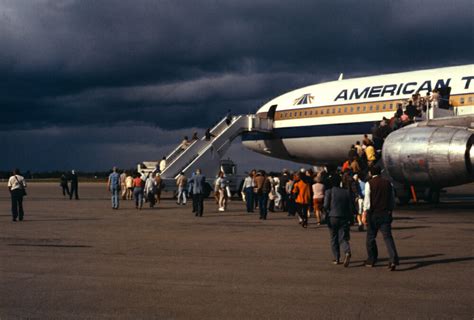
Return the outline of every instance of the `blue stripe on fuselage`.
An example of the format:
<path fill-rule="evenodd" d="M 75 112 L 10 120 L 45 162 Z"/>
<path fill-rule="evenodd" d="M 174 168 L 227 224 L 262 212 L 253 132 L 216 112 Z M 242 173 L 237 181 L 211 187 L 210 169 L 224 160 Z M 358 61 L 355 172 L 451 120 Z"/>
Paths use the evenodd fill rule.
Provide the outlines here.
<path fill-rule="evenodd" d="M 368 122 L 349 123 L 306 126 L 279 128 L 274 128 L 273 133 L 247 132 L 242 133 L 242 141 L 266 140 L 277 139 L 312 137 L 337 136 L 352 135 L 358 135 L 369 134 L 374 124 L 373 120 Z"/>

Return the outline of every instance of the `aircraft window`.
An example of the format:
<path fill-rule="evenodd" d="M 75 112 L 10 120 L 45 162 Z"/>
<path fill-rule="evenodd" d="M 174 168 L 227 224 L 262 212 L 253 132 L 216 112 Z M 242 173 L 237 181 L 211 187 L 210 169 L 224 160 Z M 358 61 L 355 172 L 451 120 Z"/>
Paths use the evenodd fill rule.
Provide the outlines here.
<path fill-rule="evenodd" d="M 460 99 L 460 103 L 463 104 L 464 104 L 465 100 L 464 97 L 461 97 Z"/>

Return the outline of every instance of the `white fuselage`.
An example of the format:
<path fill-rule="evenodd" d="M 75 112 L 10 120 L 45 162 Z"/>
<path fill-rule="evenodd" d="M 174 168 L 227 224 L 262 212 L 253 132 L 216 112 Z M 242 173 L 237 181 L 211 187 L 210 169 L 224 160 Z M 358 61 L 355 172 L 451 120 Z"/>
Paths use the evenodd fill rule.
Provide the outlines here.
<path fill-rule="evenodd" d="M 380 122 L 383 117 L 392 118 L 399 103 L 403 103 L 418 91 L 422 97 L 436 88 L 451 87 L 449 103 L 454 106 L 453 115 L 461 115 L 474 114 L 474 65 L 459 66 L 350 79 L 317 84 L 286 93 L 268 102 L 257 111 L 257 117 L 274 119 L 272 133 L 247 132 L 242 138 L 243 144 L 251 150 L 274 157 L 312 164 L 338 164 L 346 158 L 351 144 L 362 140 L 364 134 L 369 134 L 374 122 Z"/>

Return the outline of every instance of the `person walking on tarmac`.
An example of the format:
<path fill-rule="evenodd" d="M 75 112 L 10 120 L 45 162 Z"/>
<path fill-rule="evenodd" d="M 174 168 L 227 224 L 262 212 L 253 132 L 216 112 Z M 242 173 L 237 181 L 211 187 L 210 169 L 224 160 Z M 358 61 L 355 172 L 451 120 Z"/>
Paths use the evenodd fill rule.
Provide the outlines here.
<path fill-rule="evenodd" d="M 242 188 L 242 192 L 246 193 L 245 194 L 246 205 L 247 213 L 249 213 L 253 212 L 254 204 L 254 194 L 253 190 L 255 186 L 253 174 L 251 171 L 245 179 Z"/>
<path fill-rule="evenodd" d="M 330 233 L 331 247 L 334 258 L 333 264 L 340 264 L 340 247 L 342 247 L 344 254 L 344 267 L 348 267 L 350 262 L 351 254 L 351 250 L 349 242 L 350 238 L 350 226 L 355 210 L 354 201 L 349 189 L 341 186 L 341 178 L 339 174 L 333 175 L 331 180 L 332 188 L 325 192 L 324 203 L 324 207 L 328 215 L 328 226 Z"/>
<path fill-rule="evenodd" d="M 143 206 L 143 200 L 144 190 L 145 180 L 144 182 L 142 178 L 141 180 L 141 175 L 140 173 L 136 173 L 133 182 L 134 189 L 133 190 L 133 196 L 135 200 L 135 206 L 137 210 L 141 210 Z"/>
<path fill-rule="evenodd" d="M 26 194 L 26 190 L 27 186 L 26 182 L 24 178 L 21 174 L 19 169 L 15 169 L 12 176 L 9 179 L 7 184 L 11 197 L 11 203 L 12 221 L 16 222 L 18 217 L 20 222 L 24 220 L 23 198 Z"/>
<path fill-rule="evenodd" d="M 186 197 L 187 179 L 183 171 L 179 174 L 179 175 L 176 181 L 176 184 L 178 188 L 177 200 L 177 204 L 180 205 L 186 205 L 186 201 L 187 201 Z"/>
<path fill-rule="evenodd" d="M 308 222 L 308 217 L 307 213 L 308 209 L 311 199 L 311 194 L 309 185 L 305 182 L 304 178 L 305 174 L 300 171 L 296 177 L 296 181 L 293 188 L 292 192 L 295 196 L 296 210 L 301 220 L 301 224 L 303 228 L 307 228 Z"/>
<path fill-rule="evenodd" d="M 79 200 L 78 193 L 78 176 L 74 169 L 73 171 L 72 169 L 69 179 L 71 180 L 71 185 L 70 194 L 69 196 L 71 201 L 74 194 L 76 200 Z"/>
<path fill-rule="evenodd" d="M 219 192 L 219 199 L 218 201 L 219 211 L 224 211 L 226 210 L 228 198 L 227 193 L 228 181 L 226 177 L 225 176 L 224 172 L 220 171 L 218 175 L 217 181 L 216 184 L 218 184 Z"/>
<path fill-rule="evenodd" d="M 266 176 L 265 171 L 261 170 L 256 173 L 256 176 L 254 180 L 255 184 L 256 192 L 258 200 L 258 204 L 260 213 L 259 219 L 264 220 L 268 219 L 267 218 L 268 193 L 269 193 L 271 187 L 269 182 L 266 178 Z"/>
<path fill-rule="evenodd" d="M 203 217 L 204 201 L 205 176 L 201 174 L 201 169 L 197 169 L 196 174 L 192 176 L 189 180 L 189 184 L 191 185 L 192 191 L 193 197 L 192 195 L 193 203 L 193 211 L 195 211 L 195 216 Z"/>
<path fill-rule="evenodd" d="M 367 225 L 367 235 L 366 244 L 368 257 L 365 263 L 366 267 L 373 267 L 378 259 L 378 250 L 376 241 L 376 237 L 379 230 L 381 231 L 390 258 L 388 268 L 390 271 L 394 271 L 399 263 L 399 258 L 391 230 L 391 225 L 393 220 L 392 216 L 392 212 L 395 204 L 394 191 L 392 184 L 387 180 L 381 177 L 381 168 L 378 166 L 370 168 L 371 179 L 365 185 L 364 210 L 362 219 L 364 224 Z"/>
<path fill-rule="evenodd" d="M 67 177 L 66 174 L 63 173 L 60 178 L 60 185 L 62 189 L 63 196 L 69 196 L 70 194 L 69 190 Z"/>
<path fill-rule="evenodd" d="M 112 172 L 109 176 L 107 184 L 107 188 L 111 193 L 112 209 L 117 210 L 118 210 L 119 206 L 120 184 L 120 177 L 117 171 L 117 167 L 113 167 Z"/>

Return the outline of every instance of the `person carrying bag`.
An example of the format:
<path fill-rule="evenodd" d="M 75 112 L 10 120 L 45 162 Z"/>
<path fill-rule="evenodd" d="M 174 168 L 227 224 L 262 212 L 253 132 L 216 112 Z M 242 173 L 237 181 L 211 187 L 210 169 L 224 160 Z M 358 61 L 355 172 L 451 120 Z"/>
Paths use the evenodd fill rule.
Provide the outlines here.
<path fill-rule="evenodd" d="M 17 217 L 21 222 L 24 218 L 24 212 L 22 202 L 23 204 L 23 197 L 26 196 L 26 183 L 24 177 L 20 175 L 20 169 L 15 169 L 12 176 L 8 179 L 8 187 L 11 195 L 12 211 L 12 221 L 17 221 Z"/>

